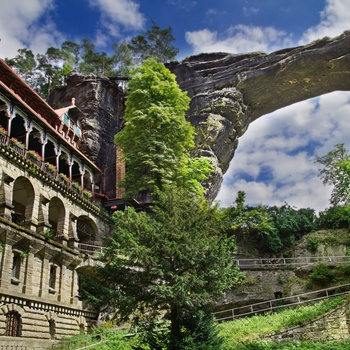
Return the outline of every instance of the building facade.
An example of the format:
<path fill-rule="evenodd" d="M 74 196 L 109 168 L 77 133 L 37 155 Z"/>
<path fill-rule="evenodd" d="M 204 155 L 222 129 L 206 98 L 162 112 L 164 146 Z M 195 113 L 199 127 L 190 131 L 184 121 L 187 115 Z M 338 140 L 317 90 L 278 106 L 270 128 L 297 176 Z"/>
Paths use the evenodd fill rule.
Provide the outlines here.
<path fill-rule="evenodd" d="M 0 59 L 0 350 L 14 345 L 19 349 L 37 349 L 49 347 L 52 342 L 70 336 L 88 331 L 97 318 L 97 313 L 85 307 L 79 296 L 79 277 L 91 268 L 94 262 L 91 256 L 101 248 L 103 237 L 109 234 L 110 227 L 109 217 L 102 208 L 101 195 L 96 193 L 95 188 L 99 186 L 95 181 L 96 177 L 101 178 L 100 170 L 79 150 L 80 144 L 84 142 L 84 134 L 79 120 L 84 116 L 73 100 L 69 106 L 54 110 Z"/>

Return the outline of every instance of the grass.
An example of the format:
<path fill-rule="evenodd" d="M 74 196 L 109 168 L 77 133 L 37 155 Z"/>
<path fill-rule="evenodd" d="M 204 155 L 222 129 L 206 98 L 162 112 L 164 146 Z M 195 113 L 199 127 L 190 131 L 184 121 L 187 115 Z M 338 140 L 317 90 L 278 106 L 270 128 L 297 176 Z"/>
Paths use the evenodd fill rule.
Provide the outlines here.
<path fill-rule="evenodd" d="M 322 301 L 314 305 L 304 306 L 290 309 L 286 309 L 273 313 L 268 313 L 264 315 L 257 315 L 250 317 L 241 318 L 230 322 L 223 323 L 218 326 L 219 328 L 220 335 L 225 338 L 225 350 L 240 349 L 236 347 L 240 344 L 260 341 L 267 335 L 291 327 L 296 326 L 323 314 L 335 307 L 343 303 L 345 297 L 337 297 Z"/>
<path fill-rule="evenodd" d="M 277 312 L 236 319 L 236 320 L 217 325 L 219 333 L 224 339 L 223 350 L 290 350 L 294 349 L 311 350 L 350 350 L 350 341 L 321 343 L 301 341 L 290 342 L 286 342 L 279 344 L 269 341 L 264 340 L 264 337 L 275 332 L 291 327 L 299 325 L 321 315 L 342 304 L 346 297 L 340 296 L 318 302 L 317 304 L 281 310 Z M 125 338 L 127 332 L 119 331 L 115 334 L 111 329 L 116 325 L 110 324 L 98 329 L 94 329 L 93 333 L 89 339 L 82 335 L 71 338 L 72 343 L 63 344 L 55 349 L 59 350 L 70 349 L 75 349 L 81 346 L 95 343 L 100 337 L 107 342 L 88 348 L 92 350 L 130 350 L 138 348 L 138 341 L 137 337 Z"/>

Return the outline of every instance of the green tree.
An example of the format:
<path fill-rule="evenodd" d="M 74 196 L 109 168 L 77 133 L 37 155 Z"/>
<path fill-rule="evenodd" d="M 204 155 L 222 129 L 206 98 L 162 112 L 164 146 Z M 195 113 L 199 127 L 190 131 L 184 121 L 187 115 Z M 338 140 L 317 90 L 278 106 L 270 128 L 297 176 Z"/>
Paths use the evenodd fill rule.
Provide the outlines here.
<path fill-rule="evenodd" d="M 108 56 L 106 52 L 102 52 L 100 53 L 95 51 L 95 46 L 89 38 L 84 38 L 81 47 L 81 58 L 82 60 L 79 65 L 80 70 L 82 74 L 87 75 L 92 73 L 97 75 L 108 76 L 114 76 L 115 74 L 114 70 L 115 62 L 115 56 Z"/>
<path fill-rule="evenodd" d="M 349 204 L 350 202 L 350 156 L 349 152 L 345 149 L 344 144 L 335 144 L 335 149 L 329 152 L 325 155 L 321 157 L 316 158 L 315 162 L 319 163 L 323 165 L 323 167 L 320 171 L 320 177 L 322 178 L 325 185 L 333 185 L 334 187 L 331 194 L 330 203 L 334 205 Z"/>
<path fill-rule="evenodd" d="M 346 204 L 342 205 L 335 205 L 320 212 L 317 221 L 317 226 L 321 229 L 334 229 L 349 228 L 350 224 L 350 204 Z"/>
<path fill-rule="evenodd" d="M 194 127 L 185 118 L 185 112 L 188 108 L 190 99 L 178 86 L 174 76 L 162 63 L 157 63 L 155 59 L 148 59 L 139 67 L 134 70 L 129 86 L 130 91 L 126 103 L 125 118 L 125 128 L 115 136 L 115 142 L 123 151 L 124 159 L 128 168 L 123 184 L 127 191 L 128 195 L 134 195 L 142 191 L 153 192 L 157 189 L 162 189 L 165 184 L 173 183 L 190 191 L 203 194 L 204 190 L 200 182 L 206 179 L 212 168 L 208 159 L 191 157 L 190 151 L 194 146 Z"/>
<path fill-rule="evenodd" d="M 130 207 L 123 211 L 117 211 L 114 215 L 114 231 L 107 243 L 103 259 L 104 267 L 99 269 L 97 274 L 104 287 L 111 289 L 113 293 L 107 293 L 108 302 L 118 310 L 116 317 L 120 320 L 125 320 L 132 314 L 134 322 L 140 324 L 154 320 L 170 321 L 170 332 L 167 338 L 167 349 L 185 349 L 184 343 L 189 342 L 189 334 L 195 335 L 189 320 L 199 316 L 202 321 L 198 320 L 198 327 L 207 327 L 205 314 L 200 315 L 197 310 L 204 310 L 211 303 L 223 297 L 223 293 L 228 290 L 242 279 L 242 275 L 232 261 L 232 256 L 235 245 L 233 238 L 228 238 L 219 219 L 217 207 L 212 207 L 201 197 L 189 195 L 187 191 L 172 186 L 167 188 L 162 192 L 158 192 L 150 212 L 138 212 Z M 213 339 L 213 335 L 209 331 L 207 336 Z M 204 342 L 205 333 L 199 341 Z"/>
<path fill-rule="evenodd" d="M 29 85 L 34 86 L 35 84 L 33 79 L 35 75 L 34 72 L 37 64 L 35 58 L 35 56 L 32 51 L 26 48 L 18 49 L 18 53 L 15 58 L 10 59 L 6 58 L 5 61 L 8 65 L 12 66 L 16 71 Z"/>
<path fill-rule="evenodd" d="M 179 50 L 172 45 L 172 43 L 175 39 L 172 33 L 172 29 L 170 26 L 166 29 L 162 29 L 152 20 L 152 27 L 142 34 L 136 36 L 131 39 L 130 47 L 133 52 L 136 59 L 141 62 L 146 59 L 151 58 L 156 58 L 160 62 L 164 63 L 169 61 L 174 60 L 179 51 Z"/>

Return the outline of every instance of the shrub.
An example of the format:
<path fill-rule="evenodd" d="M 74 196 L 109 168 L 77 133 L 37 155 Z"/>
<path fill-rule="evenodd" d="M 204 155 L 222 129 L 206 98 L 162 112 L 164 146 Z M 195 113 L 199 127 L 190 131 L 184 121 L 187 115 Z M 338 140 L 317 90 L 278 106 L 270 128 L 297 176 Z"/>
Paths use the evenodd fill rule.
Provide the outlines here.
<path fill-rule="evenodd" d="M 319 246 L 319 241 L 316 236 L 312 236 L 308 238 L 308 241 L 306 246 L 309 251 L 313 253 L 315 253 L 317 250 Z"/>
<path fill-rule="evenodd" d="M 324 286 L 331 282 L 335 279 L 336 275 L 333 269 L 321 263 L 319 263 L 311 273 L 310 275 L 310 279 L 311 283 L 318 285 Z"/>

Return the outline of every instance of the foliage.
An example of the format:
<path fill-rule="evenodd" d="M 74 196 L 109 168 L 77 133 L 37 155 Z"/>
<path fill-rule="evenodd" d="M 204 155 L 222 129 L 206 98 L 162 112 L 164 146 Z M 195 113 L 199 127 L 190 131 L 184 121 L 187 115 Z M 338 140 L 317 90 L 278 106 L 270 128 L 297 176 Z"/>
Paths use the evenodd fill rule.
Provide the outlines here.
<path fill-rule="evenodd" d="M 320 177 L 322 178 L 325 185 L 333 185 L 334 187 L 331 195 L 330 202 L 333 205 L 350 204 L 350 156 L 349 152 L 345 149 L 344 144 L 337 144 L 334 149 L 325 155 L 321 157 L 316 158 L 315 162 L 322 164 L 323 168 L 320 171 Z"/>
<path fill-rule="evenodd" d="M 292 245 L 296 239 L 300 239 L 303 234 L 313 231 L 316 227 L 316 217 L 313 209 L 305 208 L 296 210 L 287 204 L 280 207 L 275 206 L 271 207 L 267 207 L 260 205 L 255 207 L 245 206 L 245 192 L 239 191 L 234 205 L 222 210 L 224 219 L 226 222 L 228 234 L 237 236 L 237 243 L 248 244 L 258 250 L 260 254 L 271 253 L 276 253 Z"/>
<path fill-rule="evenodd" d="M 152 27 L 142 34 L 138 35 L 131 39 L 130 48 L 134 54 L 141 62 L 149 58 L 156 58 L 160 62 L 164 63 L 169 61 L 174 60 L 179 51 L 178 49 L 171 44 L 175 39 L 172 34 L 172 30 L 170 26 L 166 29 L 162 29 L 152 20 Z"/>
<path fill-rule="evenodd" d="M 307 244 L 306 246 L 309 251 L 313 253 L 315 253 L 317 250 L 319 246 L 319 241 L 317 237 L 313 236 L 312 236 L 308 238 Z"/>
<path fill-rule="evenodd" d="M 336 274 L 335 272 L 332 268 L 325 265 L 321 263 L 319 263 L 312 271 L 309 277 L 310 282 L 315 285 L 320 286 L 325 286 L 331 282 L 336 278 Z"/>
<path fill-rule="evenodd" d="M 52 239 L 55 235 L 55 234 L 51 229 L 47 229 L 44 234 L 45 239 L 48 239 L 46 240 Z"/>
<path fill-rule="evenodd" d="M 349 228 L 350 222 L 350 204 L 346 204 L 342 205 L 334 205 L 330 207 L 319 213 L 319 216 L 317 220 L 317 226 L 322 229 L 334 229 Z"/>
<path fill-rule="evenodd" d="M 270 341 L 260 341 L 247 344 L 238 344 L 233 350 L 292 350 L 296 349 L 309 350 L 350 350 L 350 341 L 346 340 L 340 341 L 328 341 L 324 343 L 320 342 L 319 343 L 312 341 L 292 341 L 277 343 Z"/>
<path fill-rule="evenodd" d="M 104 287 L 109 289 L 109 302 L 119 311 L 116 316 L 118 320 L 126 320 L 132 313 L 134 322 L 138 324 L 147 323 L 160 319 L 171 322 L 170 335 L 172 340 L 170 349 L 178 349 L 188 331 L 186 319 L 206 307 L 209 303 L 222 298 L 224 292 L 240 281 L 244 277 L 233 264 L 232 257 L 234 243 L 233 239 L 227 238 L 217 214 L 217 207 L 212 207 L 202 198 L 192 196 L 182 189 L 167 187 L 164 192 L 158 192 L 149 213 L 136 211 L 130 207 L 123 211 L 115 211 L 114 218 L 115 231 L 107 242 L 104 254 L 104 267 L 99 269 L 98 276 Z M 97 297 L 102 295 L 91 293 Z"/>
<path fill-rule="evenodd" d="M 299 239 L 306 233 L 314 231 L 316 228 L 315 221 L 316 223 L 316 216 L 314 210 L 309 208 L 294 209 L 294 208 L 287 204 L 282 205 L 281 207 L 273 206 L 267 209 L 272 218 L 275 227 L 282 242 L 283 246 L 289 246 L 293 244 L 296 239 Z"/>
<path fill-rule="evenodd" d="M 74 70 L 83 74 L 92 74 L 113 77 L 129 77 L 131 69 L 141 63 L 145 58 L 156 57 L 161 62 L 165 62 L 174 59 L 179 50 L 172 45 L 173 39 L 171 26 L 163 30 L 152 21 L 152 27 L 145 32 L 130 39 L 130 42 L 123 41 L 119 43 L 115 42 L 111 44 L 112 49 L 110 53 L 97 51 L 94 43 L 88 38 L 83 38 L 82 43 L 77 43 L 69 41 L 64 41 L 59 48 L 53 47 L 49 47 L 44 54 L 39 54 L 35 55 L 32 51 L 25 48 L 18 50 L 18 54 L 13 58 L 5 58 L 5 62 L 14 68 L 17 73 L 34 89 L 45 99 L 49 97 L 54 88 L 64 84 L 69 73 Z"/>
<path fill-rule="evenodd" d="M 301 306 L 296 308 L 284 309 L 277 313 L 270 313 L 263 315 L 256 315 L 252 317 L 241 318 L 233 321 L 224 323 L 219 325 L 220 330 L 219 334 L 225 338 L 224 350 L 238 349 L 238 345 L 243 343 L 247 344 L 260 341 L 268 334 L 280 331 L 287 328 L 299 325 L 306 321 L 310 320 L 327 312 L 333 308 L 343 303 L 343 297 L 335 297 L 330 299 L 324 300 L 316 304 L 307 306 Z"/>
<path fill-rule="evenodd" d="M 153 59 L 149 59 L 134 71 L 133 77 L 129 84 L 130 91 L 126 104 L 124 129 L 115 135 L 115 142 L 123 151 L 124 160 L 129 167 L 122 185 L 126 188 L 128 195 L 134 195 L 143 191 L 153 192 L 157 189 L 161 189 L 167 184 L 173 183 L 192 192 L 204 194 L 204 189 L 199 182 L 204 180 L 211 169 L 209 159 L 190 157 L 190 151 L 194 146 L 194 127 L 185 118 L 185 112 L 189 106 L 189 98 L 178 86 L 174 75 L 160 63 Z"/>

